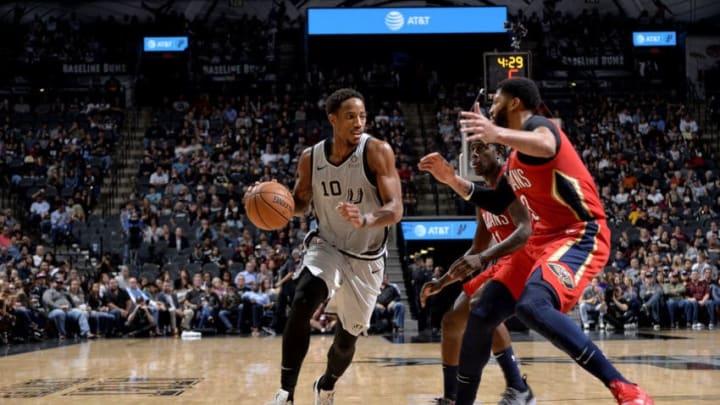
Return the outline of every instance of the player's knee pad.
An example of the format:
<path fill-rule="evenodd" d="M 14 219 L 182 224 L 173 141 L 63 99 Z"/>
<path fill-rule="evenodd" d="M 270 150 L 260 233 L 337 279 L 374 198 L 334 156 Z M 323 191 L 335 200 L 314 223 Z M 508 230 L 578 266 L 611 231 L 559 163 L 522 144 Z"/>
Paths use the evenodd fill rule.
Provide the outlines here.
<path fill-rule="evenodd" d="M 470 316 L 476 319 L 485 327 L 492 331 L 503 321 L 509 316 L 512 315 L 515 302 L 508 289 L 500 283 L 492 281 L 486 285 L 480 298 L 470 312 Z"/>
<path fill-rule="evenodd" d="M 537 324 L 537 319 L 543 317 L 543 313 L 547 313 L 554 310 L 550 296 L 545 288 L 541 286 L 529 288 L 520 298 L 516 306 L 516 315 L 522 322 L 531 327 Z"/>
<path fill-rule="evenodd" d="M 358 337 L 353 335 L 349 333 L 343 329 L 340 329 L 336 336 L 333 344 L 335 348 L 335 350 L 342 354 L 349 354 L 354 352 L 356 343 Z"/>

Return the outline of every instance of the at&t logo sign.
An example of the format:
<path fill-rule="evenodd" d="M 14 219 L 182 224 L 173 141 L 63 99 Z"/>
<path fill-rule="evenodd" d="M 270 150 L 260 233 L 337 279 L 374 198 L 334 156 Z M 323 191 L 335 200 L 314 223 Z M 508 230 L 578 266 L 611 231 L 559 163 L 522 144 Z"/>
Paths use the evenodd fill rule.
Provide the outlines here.
<path fill-rule="evenodd" d="M 388 29 L 392 31 L 397 31 L 401 29 L 405 26 L 425 26 L 430 24 L 430 16 L 408 16 L 407 19 L 398 11 L 391 11 L 386 14 L 384 21 Z"/>
<path fill-rule="evenodd" d="M 425 236 L 427 232 L 427 230 L 425 226 L 421 224 L 419 224 L 414 227 L 414 233 L 416 236 L 421 238 Z"/>
<path fill-rule="evenodd" d="M 396 11 L 390 11 L 385 17 L 385 23 L 388 28 L 392 31 L 396 31 L 400 29 L 404 26 L 405 22 L 404 17 L 400 12 Z"/>

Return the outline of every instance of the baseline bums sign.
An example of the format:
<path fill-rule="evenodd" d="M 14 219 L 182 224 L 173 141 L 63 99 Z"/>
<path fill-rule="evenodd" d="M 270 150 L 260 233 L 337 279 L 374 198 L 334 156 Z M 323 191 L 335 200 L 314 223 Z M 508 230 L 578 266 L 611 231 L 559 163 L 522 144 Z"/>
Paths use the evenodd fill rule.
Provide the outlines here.
<path fill-rule="evenodd" d="M 401 227 L 403 236 L 406 241 L 418 241 L 425 240 L 429 241 L 436 240 L 473 240 L 477 225 L 475 219 L 471 220 L 430 221 L 401 221 Z"/>
<path fill-rule="evenodd" d="M 655 31 L 651 32 L 633 32 L 633 45 L 636 47 L 651 47 L 672 46 L 676 46 L 677 40 L 676 32 L 672 31 Z"/>
<path fill-rule="evenodd" d="M 393 34 L 501 33 L 507 32 L 503 25 L 507 20 L 507 7 L 410 7 L 406 8 L 308 8 L 308 35 L 315 35 Z"/>

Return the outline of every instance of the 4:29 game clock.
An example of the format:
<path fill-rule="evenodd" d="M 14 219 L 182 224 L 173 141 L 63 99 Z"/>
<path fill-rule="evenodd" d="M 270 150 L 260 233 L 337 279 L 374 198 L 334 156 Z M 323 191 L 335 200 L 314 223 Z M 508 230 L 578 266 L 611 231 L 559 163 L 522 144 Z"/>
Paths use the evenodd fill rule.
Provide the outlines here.
<path fill-rule="evenodd" d="M 495 92 L 499 83 L 503 80 L 513 77 L 530 77 L 531 60 L 529 52 L 521 52 L 488 52 L 483 54 L 484 64 L 484 87 L 489 101 Z"/>

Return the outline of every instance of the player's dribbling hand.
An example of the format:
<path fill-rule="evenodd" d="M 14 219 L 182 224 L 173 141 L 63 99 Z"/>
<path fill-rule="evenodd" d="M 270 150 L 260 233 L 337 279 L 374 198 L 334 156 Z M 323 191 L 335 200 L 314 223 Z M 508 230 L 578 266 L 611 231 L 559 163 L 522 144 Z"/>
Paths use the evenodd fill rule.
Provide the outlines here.
<path fill-rule="evenodd" d="M 438 293 L 442 290 L 443 286 L 436 280 L 430 281 L 425 283 L 422 287 L 420 295 L 420 303 L 422 308 L 426 307 L 426 302 L 429 297 Z"/>
<path fill-rule="evenodd" d="M 254 183 L 249 186 L 246 190 L 244 195 L 243 196 L 243 203 L 244 205 L 247 198 L 255 189 L 258 185 L 262 183 L 261 181 L 255 181 Z M 277 182 L 276 178 L 271 180 L 273 182 Z"/>
<path fill-rule="evenodd" d="M 438 181 L 444 184 L 447 184 L 453 180 L 455 176 L 455 170 L 442 155 L 436 152 L 433 152 L 422 157 L 418 165 L 419 170 L 428 172 Z"/>
<path fill-rule="evenodd" d="M 356 228 L 360 228 L 364 226 L 363 215 L 360 210 L 355 204 L 348 202 L 341 202 L 336 206 L 336 210 L 343 219 L 350 223 Z"/>
<path fill-rule="evenodd" d="M 467 137 L 467 142 L 480 141 L 487 143 L 495 143 L 498 139 L 498 127 L 489 119 L 483 115 L 478 103 L 473 104 L 473 111 L 461 111 L 459 124 L 460 124 L 462 133 L 470 134 L 472 135 Z"/>
<path fill-rule="evenodd" d="M 474 272 L 483 268 L 486 264 L 481 255 L 475 254 L 470 255 L 466 255 L 456 260 L 451 266 L 448 271 L 450 277 L 456 280 L 461 280 L 472 274 Z"/>

